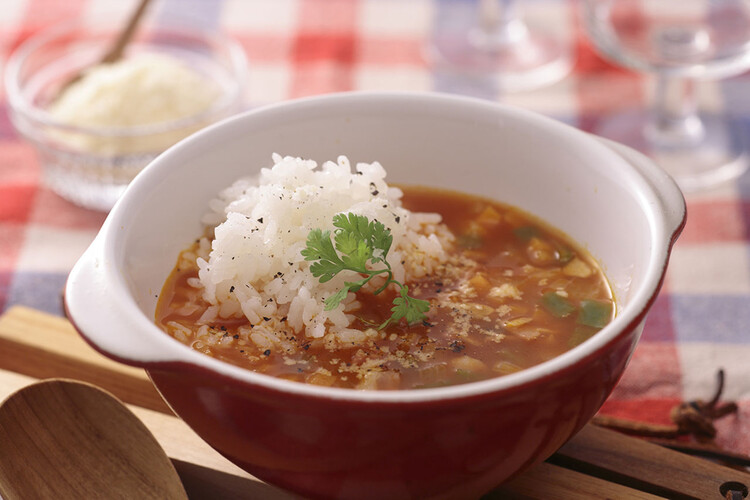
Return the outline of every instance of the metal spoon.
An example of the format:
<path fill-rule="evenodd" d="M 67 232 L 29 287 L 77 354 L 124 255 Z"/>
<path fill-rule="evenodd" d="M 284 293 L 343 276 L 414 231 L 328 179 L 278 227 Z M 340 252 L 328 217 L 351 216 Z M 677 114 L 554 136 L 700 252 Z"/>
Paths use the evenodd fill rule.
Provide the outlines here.
<path fill-rule="evenodd" d="M 169 458 L 154 437 L 140 420 L 115 397 L 93 385 L 65 379 L 51 379 L 27 386 L 8 397 L 0 407 L 0 496 L 6 500 L 20 499 L 134 498 L 186 499 L 187 495 Z"/>

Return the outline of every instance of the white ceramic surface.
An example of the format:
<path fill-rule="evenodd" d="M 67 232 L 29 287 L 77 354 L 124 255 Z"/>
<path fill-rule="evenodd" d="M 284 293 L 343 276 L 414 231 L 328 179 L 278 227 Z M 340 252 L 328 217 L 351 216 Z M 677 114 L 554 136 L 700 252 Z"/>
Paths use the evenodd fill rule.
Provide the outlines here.
<path fill-rule="evenodd" d="M 652 302 L 661 281 L 672 241 L 684 223 L 685 211 L 683 196 L 671 179 L 646 158 L 626 148 L 596 138 L 539 115 L 483 101 L 435 94 L 351 93 L 312 98 L 263 108 L 229 119 L 188 138 L 159 157 L 137 177 L 109 215 L 99 235 L 70 274 L 65 293 L 67 310 L 78 328 L 95 347 L 111 357 L 142 366 L 173 361 L 196 364 L 231 377 L 294 393 L 317 394 L 332 398 L 391 401 L 440 399 L 487 392 L 519 384 L 567 367 L 600 349 L 637 321 Z M 164 334 L 152 323 L 157 296 L 179 253 L 203 231 L 198 221 L 209 200 L 236 178 L 256 173 L 261 167 L 270 166 L 272 152 L 324 161 L 345 153 L 353 161 L 380 161 L 389 173 L 388 182 L 429 185 L 478 194 L 516 205 L 561 229 L 584 246 L 600 261 L 615 290 L 619 313 L 613 322 L 590 340 L 553 360 L 505 377 L 460 386 L 412 391 L 355 391 L 300 384 L 253 373 L 200 354 Z"/>

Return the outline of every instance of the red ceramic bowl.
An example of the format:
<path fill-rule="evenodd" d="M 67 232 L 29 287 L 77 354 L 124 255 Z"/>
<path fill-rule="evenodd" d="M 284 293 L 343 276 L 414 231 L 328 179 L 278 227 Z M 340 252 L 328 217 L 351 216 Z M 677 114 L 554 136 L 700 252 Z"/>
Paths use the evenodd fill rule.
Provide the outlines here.
<path fill-rule="evenodd" d="M 145 368 L 167 402 L 203 439 L 235 463 L 261 479 L 307 496 L 333 498 L 462 498 L 480 496 L 514 474 L 548 457 L 594 415 L 619 379 L 639 337 L 644 320 L 663 279 L 671 245 L 686 221 L 683 196 L 669 177 L 642 156 L 538 115 L 481 101 L 430 94 L 387 94 L 353 93 L 307 99 L 256 110 L 216 125 L 187 139 L 158 158 L 138 176 L 109 215 L 99 235 L 72 271 L 65 290 L 68 314 L 87 341 L 110 358 Z M 198 353 L 161 332 L 153 323 L 156 298 L 180 251 L 202 232 L 199 219 L 209 201 L 222 187 L 269 164 L 272 152 L 324 161 L 345 153 L 354 162 L 379 160 L 389 172 L 389 181 L 451 188 L 512 203 L 548 221 L 582 244 L 599 260 L 613 287 L 619 312 L 613 322 L 586 342 L 559 357 L 516 374 L 453 387 L 399 391 L 360 391 L 320 387 L 277 379 L 238 368 Z"/>

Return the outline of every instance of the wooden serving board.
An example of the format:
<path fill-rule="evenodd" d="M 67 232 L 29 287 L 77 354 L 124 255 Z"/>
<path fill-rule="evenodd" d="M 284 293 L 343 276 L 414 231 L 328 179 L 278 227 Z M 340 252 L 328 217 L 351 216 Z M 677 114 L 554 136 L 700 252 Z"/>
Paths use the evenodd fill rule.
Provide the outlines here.
<path fill-rule="evenodd" d="M 188 426 L 170 412 L 143 370 L 125 366 L 103 357 L 84 342 L 67 320 L 17 305 L 0 317 L 0 402 L 19 389 L 39 379 L 61 377 L 89 382 L 109 391 L 127 404 L 152 432 L 171 458 L 191 499 L 291 499 L 296 497 L 264 483 L 233 465 L 201 440 Z M 547 461 L 520 475 L 486 496 L 491 499 L 498 498 L 580 499 L 585 498 L 675 498 L 722 499 L 722 484 L 734 482 L 750 486 L 750 473 L 728 468 L 595 426 L 589 425 Z"/>

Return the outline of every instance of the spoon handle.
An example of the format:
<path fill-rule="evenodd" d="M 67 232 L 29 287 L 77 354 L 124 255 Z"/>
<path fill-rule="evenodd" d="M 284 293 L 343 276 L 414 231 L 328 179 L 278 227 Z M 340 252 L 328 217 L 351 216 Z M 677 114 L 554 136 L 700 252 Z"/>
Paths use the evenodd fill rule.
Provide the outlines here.
<path fill-rule="evenodd" d="M 112 45 L 102 58 L 100 63 L 111 63 L 119 60 L 122 56 L 125 48 L 133 37 L 143 15 L 147 9 L 150 0 L 141 0 L 135 11 L 132 14 L 124 28 L 119 35 L 114 41 Z"/>

